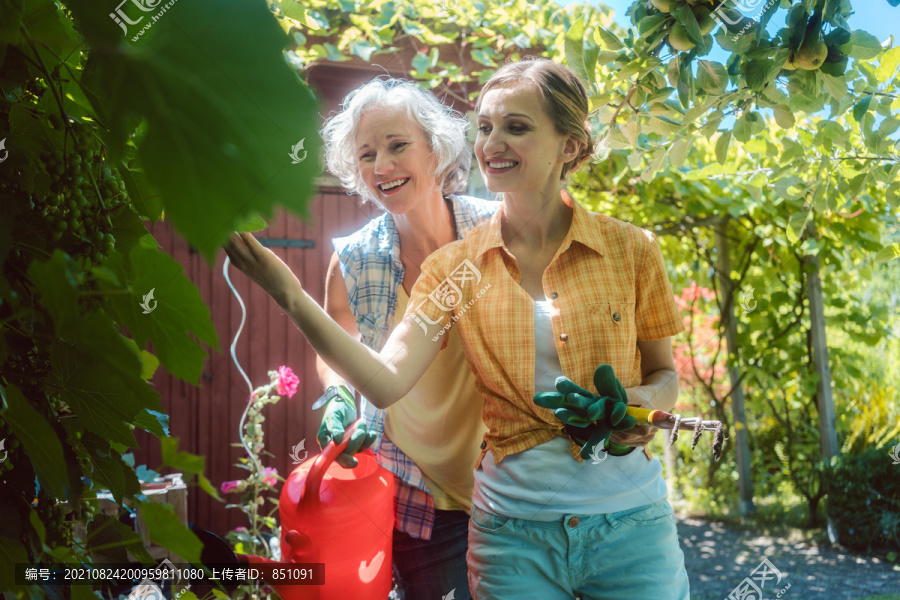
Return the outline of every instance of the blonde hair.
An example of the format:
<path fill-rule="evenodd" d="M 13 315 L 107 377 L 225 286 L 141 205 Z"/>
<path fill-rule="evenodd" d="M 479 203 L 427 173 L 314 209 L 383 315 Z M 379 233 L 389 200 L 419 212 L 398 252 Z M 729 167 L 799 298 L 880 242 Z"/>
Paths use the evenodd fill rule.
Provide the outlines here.
<path fill-rule="evenodd" d="M 580 152 L 574 159 L 564 164 L 561 173 L 561 180 L 565 180 L 566 176 L 577 169 L 594 151 L 594 143 L 588 122 L 589 106 L 588 93 L 585 85 L 571 69 L 544 58 L 537 58 L 508 64 L 499 69 L 483 86 L 475 107 L 476 112 L 480 111 L 481 101 L 485 93 L 494 88 L 525 81 L 533 85 L 538 92 L 544 110 L 553 122 L 559 134 L 569 136 L 580 144 Z"/>
<path fill-rule="evenodd" d="M 465 190 L 471 163 L 471 151 L 466 141 L 467 120 L 457 112 L 441 103 L 432 93 L 407 80 L 388 78 L 379 78 L 365 84 L 348 94 L 343 100 L 340 111 L 326 121 L 322 129 L 326 162 L 329 171 L 339 178 L 343 186 L 349 191 L 360 195 L 364 201 L 371 202 L 383 208 L 368 188 L 361 177 L 354 144 L 360 119 L 365 113 L 374 108 L 384 106 L 398 106 L 405 109 L 409 119 L 421 128 L 436 159 L 435 177 L 442 182 L 442 194 L 452 194 Z"/>

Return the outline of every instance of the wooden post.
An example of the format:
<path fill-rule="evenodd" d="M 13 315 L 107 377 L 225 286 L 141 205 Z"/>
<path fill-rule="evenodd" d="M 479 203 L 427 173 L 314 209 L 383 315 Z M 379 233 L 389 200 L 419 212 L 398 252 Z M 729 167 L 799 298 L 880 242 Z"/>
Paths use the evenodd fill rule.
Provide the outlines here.
<path fill-rule="evenodd" d="M 717 269 L 722 297 L 722 319 L 725 331 L 726 343 L 729 359 L 729 373 L 732 390 L 731 394 L 737 469 L 739 477 L 739 510 L 742 515 L 746 515 L 754 511 L 752 478 L 749 445 L 744 405 L 743 387 L 739 380 L 740 375 L 739 362 L 739 350 L 737 346 L 737 331 L 734 316 L 734 285 L 731 278 L 730 247 L 726 233 L 728 220 L 726 217 L 716 225 L 716 239 Z"/>
<path fill-rule="evenodd" d="M 816 394 L 816 401 L 819 418 L 820 442 L 820 457 L 827 460 L 840 453 L 836 431 L 836 418 L 832 388 L 830 365 L 826 334 L 826 326 L 824 312 L 824 303 L 820 275 L 820 263 L 817 254 L 805 257 L 805 262 L 815 268 L 806 273 L 814 367 L 818 378 Z M 839 543 L 838 529 L 830 516 L 827 522 L 827 533 L 832 543 Z M 815 240 L 816 234 L 814 223 L 811 219 L 807 224 L 806 231 L 807 237 Z"/>
<path fill-rule="evenodd" d="M 812 255 L 805 258 L 807 263 L 814 266 L 814 270 L 807 273 L 807 292 L 809 303 L 814 366 L 818 379 L 816 395 L 820 432 L 820 453 L 822 458 L 827 459 L 840 454 L 836 431 L 836 417 L 833 396 L 829 356 L 826 335 L 826 326 L 824 312 L 824 303 L 820 275 L 820 263 L 817 255 Z M 807 224 L 807 234 L 809 238 L 816 238 L 815 227 L 811 219 Z"/>

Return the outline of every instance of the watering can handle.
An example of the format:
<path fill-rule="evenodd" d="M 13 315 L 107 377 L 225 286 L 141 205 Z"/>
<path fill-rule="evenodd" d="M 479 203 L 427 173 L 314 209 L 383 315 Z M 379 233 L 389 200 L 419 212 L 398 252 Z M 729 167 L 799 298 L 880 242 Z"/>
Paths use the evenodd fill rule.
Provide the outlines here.
<path fill-rule="evenodd" d="M 299 502 L 303 502 L 307 498 L 314 498 L 318 499 L 322 480 L 327 470 L 336 459 L 347 447 L 353 434 L 363 421 L 361 417 L 355 421 L 346 429 L 341 444 L 335 444 L 334 439 L 328 443 L 322 453 L 316 458 L 305 479 Z"/>

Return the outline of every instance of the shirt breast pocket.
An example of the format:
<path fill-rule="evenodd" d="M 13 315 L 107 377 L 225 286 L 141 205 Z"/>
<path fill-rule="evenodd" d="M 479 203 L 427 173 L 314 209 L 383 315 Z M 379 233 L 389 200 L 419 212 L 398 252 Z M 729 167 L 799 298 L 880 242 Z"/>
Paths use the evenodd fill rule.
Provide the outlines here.
<path fill-rule="evenodd" d="M 615 372 L 623 374 L 632 368 L 636 349 L 635 302 L 626 302 L 615 300 L 597 302 L 590 307 L 592 329 L 592 349 L 599 352 L 605 362 L 613 366 Z"/>

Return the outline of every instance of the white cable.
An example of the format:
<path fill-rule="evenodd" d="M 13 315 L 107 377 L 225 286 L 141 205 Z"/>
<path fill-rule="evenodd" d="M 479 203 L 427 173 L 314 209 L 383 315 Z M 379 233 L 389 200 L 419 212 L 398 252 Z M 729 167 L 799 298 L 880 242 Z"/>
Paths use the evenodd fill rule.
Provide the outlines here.
<path fill-rule="evenodd" d="M 226 257 L 223 266 L 223 274 L 228 286 L 236 298 L 241 308 L 242 314 L 240 324 L 233 338 L 230 348 L 231 357 L 238 370 L 247 384 L 251 398 L 248 401 L 240 420 L 239 425 L 239 438 L 243 447 L 255 465 L 258 474 L 262 474 L 262 469 L 255 456 L 250 450 L 244 439 L 244 424 L 250 408 L 252 404 L 252 398 L 253 390 L 251 382 L 236 357 L 235 350 L 237 342 L 246 321 L 246 307 L 241 297 L 233 285 L 229 277 L 228 268 L 230 264 L 230 257 Z"/>

